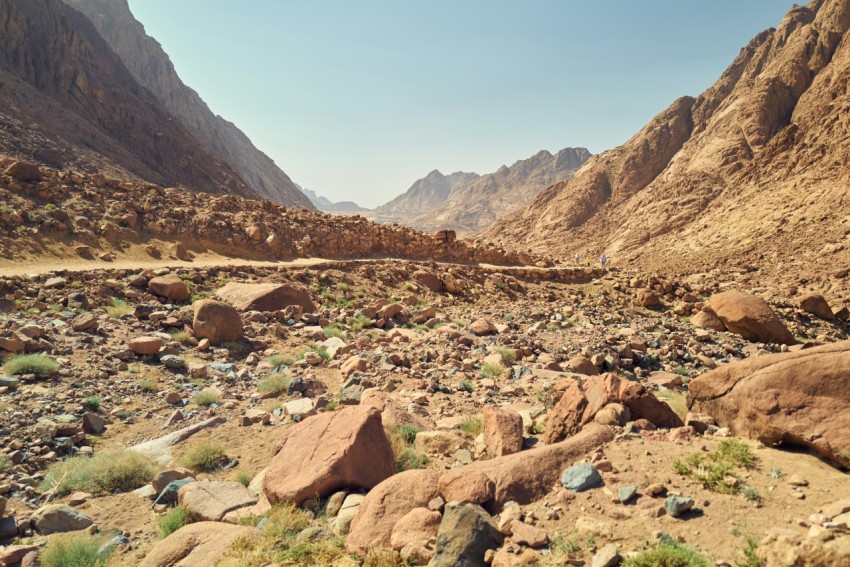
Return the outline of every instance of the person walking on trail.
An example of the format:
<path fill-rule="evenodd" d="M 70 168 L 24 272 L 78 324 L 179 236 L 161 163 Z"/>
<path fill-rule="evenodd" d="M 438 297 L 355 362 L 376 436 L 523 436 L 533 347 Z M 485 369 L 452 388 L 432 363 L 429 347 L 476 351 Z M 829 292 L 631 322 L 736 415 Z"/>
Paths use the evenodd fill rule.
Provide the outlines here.
<path fill-rule="evenodd" d="M 581 261 L 581 255 L 580 253 L 576 253 L 574 258 L 575 262 L 576 265 L 580 265 Z"/>
<path fill-rule="evenodd" d="M 600 264 L 603 270 L 604 268 L 605 270 L 608 260 L 608 259 L 605 253 L 603 251 L 599 259 Z"/>

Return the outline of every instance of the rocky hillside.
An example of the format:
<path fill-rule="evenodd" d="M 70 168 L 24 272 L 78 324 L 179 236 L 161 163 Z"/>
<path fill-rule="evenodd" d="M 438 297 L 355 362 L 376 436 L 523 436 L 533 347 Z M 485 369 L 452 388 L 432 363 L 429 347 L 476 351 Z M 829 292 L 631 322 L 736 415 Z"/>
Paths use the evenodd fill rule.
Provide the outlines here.
<path fill-rule="evenodd" d="M 776 28 L 758 34 L 743 50 L 715 84 L 697 98 L 681 98 L 656 117 L 624 145 L 592 158 L 573 179 L 547 187 L 526 209 L 496 223 L 484 236 L 508 246 L 561 252 L 564 256 L 606 250 L 615 263 L 690 272 L 735 265 L 793 285 L 820 279 L 824 288 L 840 286 L 850 260 L 850 170 L 846 158 L 850 149 L 850 98 L 846 95 L 850 76 L 850 3 L 845 0 L 818 0 L 792 9 Z"/>
<path fill-rule="evenodd" d="M 503 166 L 496 172 L 484 176 L 453 192 L 446 201 L 435 213 L 417 218 L 411 225 L 425 230 L 452 229 L 462 233 L 476 233 L 492 224 L 496 219 L 516 211 L 536 197 L 539 192 L 556 181 L 567 179 L 592 156 L 586 148 L 566 148 L 554 155 L 544 150 L 528 159 L 518 161 L 509 167 Z"/>
<path fill-rule="evenodd" d="M 351 201 L 332 202 L 326 197 L 318 195 L 316 192 L 309 189 L 299 187 L 300 189 L 317 209 L 321 211 L 340 214 L 354 214 L 368 211 L 369 210 L 359 206 L 355 203 Z"/>
<path fill-rule="evenodd" d="M 405 222 L 418 215 L 431 212 L 440 208 L 454 192 L 466 186 L 480 177 L 477 173 L 456 172 L 446 176 L 437 170 L 433 170 L 425 177 L 415 181 L 407 191 L 385 204 L 376 208 L 375 213 L 381 220 Z"/>
<path fill-rule="evenodd" d="M 204 147 L 211 154 L 231 165 L 248 185 L 261 195 L 287 205 L 310 209 L 314 208 L 287 175 L 266 155 L 256 148 L 248 137 L 233 124 L 214 114 L 196 92 L 182 82 L 168 56 L 156 40 L 147 35 L 142 24 L 135 19 L 126 0 L 63 0 L 88 17 L 137 81 L 156 96 L 160 102 Z"/>
<path fill-rule="evenodd" d="M 207 153 L 185 129 L 179 125 L 151 94 L 137 83 L 87 18 L 58 0 L 9 0 L 0 3 L 0 79 L 0 151 L 13 156 L 30 159 L 35 156 L 43 162 L 120 171 L 164 185 L 184 185 L 194 191 L 256 195 L 225 162 Z"/>

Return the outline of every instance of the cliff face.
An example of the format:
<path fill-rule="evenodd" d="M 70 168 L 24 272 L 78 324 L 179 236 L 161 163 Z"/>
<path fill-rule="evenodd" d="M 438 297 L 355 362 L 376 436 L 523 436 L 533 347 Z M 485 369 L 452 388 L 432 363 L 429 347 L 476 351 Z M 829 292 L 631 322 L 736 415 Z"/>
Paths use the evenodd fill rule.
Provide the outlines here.
<path fill-rule="evenodd" d="M 656 117 L 623 146 L 594 157 L 571 180 L 550 186 L 523 210 L 494 224 L 483 236 L 504 246 L 553 251 L 569 257 L 576 251 L 606 250 L 615 261 L 647 267 L 695 271 L 733 264 L 758 264 L 760 270 L 804 274 L 812 266 L 848 265 L 850 244 L 850 168 L 846 159 L 850 152 L 850 6 L 848 0 L 818 0 L 791 10 L 778 26 L 755 37 L 714 85 L 697 98 L 682 98 Z"/>
<path fill-rule="evenodd" d="M 167 185 L 182 184 L 193 190 L 216 193 L 228 192 L 249 196 L 256 195 L 227 164 L 204 151 L 184 128 L 180 126 L 149 92 L 140 87 L 88 20 L 77 11 L 62 4 L 60 0 L 4 0 L 0 5 L 0 113 L 3 127 L 0 133 L 0 150 L 8 154 L 31 158 L 30 152 L 58 148 L 67 162 L 77 160 L 103 162 L 151 181 Z"/>
<path fill-rule="evenodd" d="M 87 16 L 137 81 L 157 97 L 160 102 L 203 146 L 207 152 L 228 163 L 250 187 L 263 196 L 290 206 L 313 209 L 313 206 L 292 181 L 271 159 L 255 147 L 247 136 L 233 124 L 214 114 L 196 92 L 182 82 L 168 56 L 157 41 L 146 34 L 144 27 L 131 13 L 127 0 L 63 0 Z"/>
<path fill-rule="evenodd" d="M 477 173 L 456 172 L 447 176 L 435 169 L 425 177 L 414 182 L 407 191 L 389 202 L 375 209 L 376 213 L 383 215 L 395 215 L 403 219 L 408 219 L 419 214 L 434 211 L 443 205 L 452 193 L 479 178 Z"/>

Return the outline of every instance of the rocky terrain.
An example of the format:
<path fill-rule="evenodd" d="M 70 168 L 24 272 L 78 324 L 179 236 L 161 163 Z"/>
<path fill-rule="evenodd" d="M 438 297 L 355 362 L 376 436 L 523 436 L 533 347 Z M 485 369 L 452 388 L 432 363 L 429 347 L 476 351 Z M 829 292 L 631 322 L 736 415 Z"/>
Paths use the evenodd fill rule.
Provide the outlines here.
<path fill-rule="evenodd" d="M 227 163 L 205 151 L 191 134 L 177 123 L 152 94 L 139 85 L 86 17 L 58 0 L 11 0 L 0 3 L 0 21 L 3 37 L 0 47 L 0 125 L 0 152 L 24 160 L 36 159 L 47 166 L 68 165 L 83 170 L 108 172 L 124 176 L 130 175 L 166 186 L 181 185 L 195 191 L 247 195 L 256 195 Z"/>
<path fill-rule="evenodd" d="M 287 175 L 267 156 L 255 147 L 250 140 L 238 127 L 213 113 L 197 93 L 182 82 L 168 56 L 156 40 L 147 35 L 142 24 L 135 19 L 126 0 L 64 0 L 66 4 L 76 9 L 89 18 L 99 32 L 139 84 L 154 94 L 164 108 L 175 116 L 208 153 L 225 162 L 259 195 L 289 206 L 313 209 L 311 204 Z"/>
<path fill-rule="evenodd" d="M 584 148 L 566 148 L 554 155 L 544 150 L 525 160 L 519 160 L 509 167 L 504 165 L 496 172 L 482 176 L 472 173 L 457 172 L 446 176 L 436 170 L 414 183 L 408 191 L 388 203 L 377 208 L 374 213 L 367 213 L 367 217 L 380 222 L 396 222 L 425 231 L 452 229 L 463 236 L 479 232 L 491 224 L 498 218 L 512 213 L 531 201 L 543 189 L 554 182 L 567 179 L 589 159 L 591 154 Z"/>
<path fill-rule="evenodd" d="M 691 273 L 729 266 L 751 267 L 763 281 L 796 285 L 818 279 L 818 286 L 846 288 L 846 282 L 836 278 L 850 262 L 850 212 L 847 189 L 850 172 L 847 165 L 848 133 L 846 85 L 850 70 L 850 4 L 843 0 L 820 0 L 792 9 L 777 27 L 755 36 L 715 84 L 697 98 L 680 98 L 622 146 L 594 157 L 571 179 L 548 187 L 525 209 L 496 223 L 484 235 L 492 241 L 570 257 L 577 252 L 598 256 L 602 249 L 619 265 L 663 270 L 667 273 Z"/>

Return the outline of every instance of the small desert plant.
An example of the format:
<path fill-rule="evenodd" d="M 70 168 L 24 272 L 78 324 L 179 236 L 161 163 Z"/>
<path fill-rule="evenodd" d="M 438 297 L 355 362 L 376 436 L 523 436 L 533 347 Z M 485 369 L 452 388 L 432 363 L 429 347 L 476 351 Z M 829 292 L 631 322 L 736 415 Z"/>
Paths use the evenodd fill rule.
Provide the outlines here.
<path fill-rule="evenodd" d="M 188 510 L 178 505 L 165 514 L 157 519 L 157 531 L 160 538 L 165 538 L 184 526 L 190 523 L 191 520 L 189 515 Z"/>
<path fill-rule="evenodd" d="M 8 468 L 10 463 L 9 459 L 8 458 L 4 456 L 0 456 L 0 472 L 2 472 Z"/>
<path fill-rule="evenodd" d="M 463 379 L 459 384 L 458 389 L 460 391 L 465 391 L 471 393 L 475 390 L 475 386 L 471 381 L 467 379 Z"/>
<path fill-rule="evenodd" d="M 406 567 L 407 563 L 402 558 L 399 552 L 390 549 L 373 547 L 368 549 L 363 564 L 364 567 Z"/>
<path fill-rule="evenodd" d="M 784 473 L 778 468 L 772 468 L 770 472 L 768 473 L 768 477 L 772 478 L 773 479 L 781 479 L 784 475 Z"/>
<path fill-rule="evenodd" d="M 455 326 L 462 328 L 466 328 L 467 324 L 468 326 L 468 321 L 467 321 L 463 319 L 453 319 L 452 322 Z"/>
<path fill-rule="evenodd" d="M 388 429 L 384 429 L 392 449 L 396 470 L 400 472 L 407 470 L 424 468 L 428 461 L 427 456 L 417 452 L 412 446 L 419 429 L 414 426 L 403 426 L 398 427 L 394 430 Z"/>
<path fill-rule="evenodd" d="M 65 494 L 77 490 L 98 494 L 105 494 L 131 491 L 147 484 L 158 471 L 158 467 L 150 457 L 137 452 L 125 449 L 111 449 L 95 454 L 92 458 L 81 456 L 68 458 L 55 464 L 49 468 L 41 486 L 43 491 L 53 491 L 57 494 Z"/>
<path fill-rule="evenodd" d="M 748 444 L 734 439 L 724 439 L 715 451 L 706 454 L 700 453 L 691 454 L 683 460 L 676 460 L 673 464 L 674 471 L 702 483 L 707 489 L 717 492 L 733 494 L 739 492 L 740 486 L 732 473 L 737 468 L 753 468 L 757 459 Z"/>
<path fill-rule="evenodd" d="M 323 332 L 326 338 L 330 338 L 335 337 L 341 338 L 345 336 L 345 330 L 340 326 L 335 324 L 331 324 L 323 328 Z"/>
<path fill-rule="evenodd" d="M 759 558 L 757 553 L 758 547 L 758 542 L 753 536 L 747 536 L 746 540 L 747 544 L 742 553 L 745 560 L 737 562 L 738 567 L 762 567 L 763 563 Z"/>
<path fill-rule="evenodd" d="M 370 318 L 362 315 L 358 315 L 360 316 L 352 317 L 347 319 L 347 323 L 351 330 L 355 332 L 362 331 L 363 329 L 371 327 L 373 324 L 373 320 Z"/>
<path fill-rule="evenodd" d="M 194 403 L 200 406 L 208 406 L 220 403 L 222 399 L 222 394 L 219 389 L 210 387 L 202 390 L 193 396 Z"/>
<path fill-rule="evenodd" d="M 761 502 L 762 498 L 759 492 L 754 488 L 749 486 L 745 486 L 742 491 L 743 496 L 748 500 L 756 502 Z"/>
<path fill-rule="evenodd" d="M 680 365 L 674 369 L 674 372 L 678 375 L 685 377 L 689 376 L 689 371 L 684 367 Z"/>
<path fill-rule="evenodd" d="M 146 392 L 153 392 L 157 390 L 157 385 L 153 380 L 149 379 L 140 380 L 138 384 L 140 389 Z"/>
<path fill-rule="evenodd" d="M 478 436 L 483 430 L 483 423 L 482 419 L 476 416 L 466 418 L 459 427 L 461 431 L 474 438 Z"/>
<path fill-rule="evenodd" d="M 22 375 L 33 374 L 37 376 L 46 376 L 54 374 L 58 369 L 58 365 L 55 360 L 48 356 L 43 354 L 29 354 L 25 355 L 17 355 L 10 359 L 3 367 L 3 371 L 10 375 Z"/>
<path fill-rule="evenodd" d="M 516 360 L 516 356 L 514 350 L 510 348 L 500 345 L 493 348 L 494 352 L 500 354 L 506 363 L 512 365 Z"/>
<path fill-rule="evenodd" d="M 347 293 L 349 290 L 349 285 L 343 282 L 339 282 L 336 286 L 337 291 L 341 293 Z"/>
<path fill-rule="evenodd" d="M 246 471 L 238 471 L 235 475 L 235 480 L 241 484 L 246 487 L 249 485 L 253 478 L 252 474 Z"/>
<path fill-rule="evenodd" d="M 96 413 L 100 408 L 103 401 L 101 396 L 97 395 L 94 395 L 86 398 L 85 403 L 86 408 Z"/>
<path fill-rule="evenodd" d="M 296 362 L 296 358 L 294 356 L 287 354 L 276 354 L 269 357 L 268 362 L 274 369 L 278 368 L 282 366 L 286 367 L 290 366 Z"/>
<path fill-rule="evenodd" d="M 104 310 L 109 317 L 118 319 L 134 312 L 134 308 L 128 305 L 125 301 L 115 298 L 111 298 L 110 302 L 110 306 L 104 307 Z"/>
<path fill-rule="evenodd" d="M 686 396 L 683 394 L 674 390 L 667 389 L 663 390 L 655 391 L 655 396 L 667 403 L 674 412 L 683 420 L 684 420 L 689 410 L 687 405 Z"/>
<path fill-rule="evenodd" d="M 129 419 L 133 414 L 132 412 L 126 409 L 122 408 L 121 408 L 116 411 L 115 411 L 113 415 L 119 419 L 126 420 L 124 419 Z"/>
<path fill-rule="evenodd" d="M 102 554 L 98 552 L 102 544 L 99 540 L 87 537 L 72 536 L 70 537 L 57 537 L 50 540 L 38 557 L 39 563 L 42 567 L 98 567 L 105 566 L 108 560 L 108 554 Z"/>
<path fill-rule="evenodd" d="M 410 424 L 402 424 L 397 427 L 397 433 L 408 445 L 412 445 L 415 440 L 416 434 L 422 430 L 420 428 L 414 425 Z"/>
<path fill-rule="evenodd" d="M 173 340 L 184 345 L 194 345 L 198 343 L 191 333 L 185 331 L 181 331 L 171 334 L 172 340 Z"/>
<path fill-rule="evenodd" d="M 227 458 L 222 447 L 217 444 L 209 442 L 198 442 L 187 449 L 180 460 L 181 465 L 194 471 L 199 472 L 210 472 L 218 469 Z"/>
<path fill-rule="evenodd" d="M 289 376 L 283 373 L 275 373 L 260 381 L 257 388 L 260 393 L 278 395 L 287 391 L 291 380 Z"/>
<path fill-rule="evenodd" d="M 690 547 L 675 543 L 659 543 L 654 547 L 635 556 L 629 558 L 623 563 L 623 567 L 708 567 L 710 560 Z"/>
<path fill-rule="evenodd" d="M 488 363 L 483 364 L 479 373 L 481 377 L 485 378 L 498 377 L 504 372 L 504 368 L 501 364 Z"/>

